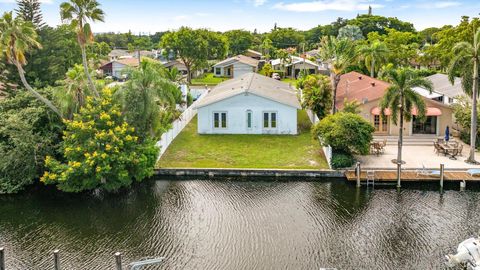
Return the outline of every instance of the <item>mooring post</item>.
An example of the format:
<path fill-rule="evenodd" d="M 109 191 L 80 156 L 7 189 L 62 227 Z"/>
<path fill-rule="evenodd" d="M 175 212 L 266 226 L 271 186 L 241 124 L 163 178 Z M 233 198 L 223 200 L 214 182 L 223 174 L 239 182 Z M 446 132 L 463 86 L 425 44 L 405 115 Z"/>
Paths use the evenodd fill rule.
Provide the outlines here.
<path fill-rule="evenodd" d="M 5 270 L 5 258 L 4 247 L 0 247 L 0 270 Z"/>
<path fill-rule="evenodd" d="M 464 180 L 463 179 L 460 183 L 460 191 L 464 191 L 466 187 L 466 181 Z"/>
<path fill-rule="evenodd" d="M 54 259 L 54 269 L 56 270 L 60 270 L 60 265 L 59 250 L 57 249 L 53 251 Z"/>
<path fill-rule="evenodd" d="M 361 167 L 360 162 L 357 162 L 356 167 L 356 186 L 359 187 L 361 186 Z"/>
<path fill-rule="evenodd" d="M 440 164 L 440 187 L 443 188 L 444 184 L 444 164 Z"/>
<path fill-rule="evenodd" d="M 115 258 L 116 268 L 118 270 L 122 270 L 122 269 L 121 253 L 120 252 L 116 252 L 115 254 Z"/>

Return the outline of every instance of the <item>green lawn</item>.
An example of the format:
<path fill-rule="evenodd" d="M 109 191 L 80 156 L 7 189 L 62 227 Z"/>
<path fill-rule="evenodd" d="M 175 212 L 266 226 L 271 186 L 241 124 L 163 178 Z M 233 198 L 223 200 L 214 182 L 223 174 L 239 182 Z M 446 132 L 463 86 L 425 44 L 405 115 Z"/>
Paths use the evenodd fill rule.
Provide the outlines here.
<path fill-rule="evenodd" d="M 221 77 L 215 77 L 213 73 L 206 73 L 200 78 L 193 78 L 191 84 L 194 85 L 216 85 L 226 80 L 227 80 L 231 78 Z"/>
<path fill-rule="evenodd" d="M 283 82 L 292 84 L 292 86 L 296 86 L 296 84 L 297 80 L 295 79 L 289 78 L 285 78 L 281 80 Z"/>
<path fill-rule="evenodd" d="M 197 118 L 195 117 L 176 138 L 158 163 L 156 167 L 171 168 L 259 168 L 282 169 L 327 169 L 328 165 L 318 142 L 313 140 L 309 130 L 309 119 L 303 111 L 299 113 L 299 125 L 303 130 L 300 135 L 294 136 L 284 135 L 197 135 Z"/>

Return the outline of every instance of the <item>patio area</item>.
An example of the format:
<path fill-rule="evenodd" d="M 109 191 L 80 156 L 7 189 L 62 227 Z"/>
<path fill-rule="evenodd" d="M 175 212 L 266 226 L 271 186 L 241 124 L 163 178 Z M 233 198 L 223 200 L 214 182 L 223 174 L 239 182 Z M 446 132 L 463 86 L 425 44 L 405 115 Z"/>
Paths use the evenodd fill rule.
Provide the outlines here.
<path fill-rule="evenodd" d="M 451 157 L 440 154 L 438 155 L 434 150 L 433 141 L 431 145 L 403 145 L 402 158 L 406 163 L 402 168 L 413 169 L 422 168 L 423 165 L 427 168 L 439 168 L 440 164 L 444 164 L 446 169 L 457 169 L 480 168 L 480 165 L 473 165 L 465 163 L 464 161 L 467 157 L 469 150 L 469 145 L 464 145 L 462 156 L 457 156 L 455 161 L 449 158 Z M 396 168 L 396 164 L 392 163 L 392 160 L 397 158 L 397 145 L 389 144 L 385 146 L 383 153 L 378 155 L 372 154 L 364 156 L 357 156 L 356 158 L 361 162 L 362 168 Z M 480 160 L 480 154 L 477 150 L 477 160 Z"/>

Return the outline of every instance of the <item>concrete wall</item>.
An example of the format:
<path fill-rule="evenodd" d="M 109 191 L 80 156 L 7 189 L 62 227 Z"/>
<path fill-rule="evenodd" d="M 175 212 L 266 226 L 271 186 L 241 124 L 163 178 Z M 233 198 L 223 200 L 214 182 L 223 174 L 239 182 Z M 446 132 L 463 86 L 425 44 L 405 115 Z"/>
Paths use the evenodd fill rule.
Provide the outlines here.
<path fill-rule="evenodd" d="M 447 124 L 451 129 L 453 125 L 453 113 L 451 108 L 440 105 L 437 102 L 425 99 L 427 107 L 433 107 L 438 108 L 442 111 L 442 115 L 437 117 L 437 136 L 444 136 Z M 365 104 L 361 106 L 361 111 L 360 115 L 373 124 L 374 117 L 371 113 L 371 110 L 375 107 L 379 107 L 379 99 Z M 380 134 L 383 135 L 399 135 L 399 125 L 395 125 L 389 118 L 388 130 L 387 134 Z M 409 136 L 413 135 L 412 132 L 413 123 L 404 121 L 404 135 Z"/>
<path fill-rule="evenodd" d="M 198 133 L 203 134 L 292 134 L 297 134 L 297 109 L 268 99 L 251 94 L 240 94 L 198 109 Z M 263 129 L 263 111 L 277 112 L 277 129 Z M 223 129 L 213 128 L 213 112 L 227 112 L 227 128 Z M 247 128 L 247 110 L 252 110 L 252 128 Z"/>
<path fill-rule="evenodd" d="M 113 62 L 112 65 L 112 76 L 116 78 L 121 78 L 123 70 L 127 68 L 127 66 L 118 62 Z"/>

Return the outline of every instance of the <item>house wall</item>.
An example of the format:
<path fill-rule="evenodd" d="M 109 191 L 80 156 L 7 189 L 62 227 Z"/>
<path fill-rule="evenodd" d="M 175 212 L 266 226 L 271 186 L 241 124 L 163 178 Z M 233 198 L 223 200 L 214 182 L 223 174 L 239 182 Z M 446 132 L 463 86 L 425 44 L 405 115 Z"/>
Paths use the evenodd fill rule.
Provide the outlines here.
<path fill-rule="evenodd" d="M 258 71 L 253 67 L 249 65 L 239 62 L 235 62 L 233 65 L 233 78 L 237 78 L 247 73 L 254 72 Z"/>
<path fill-rule="evenodd" d="M 122 76 L 122 72 L 127 66 L 123 64 L 116 62 L 112 62 L 112 76 L 118 78 L 120 78 Z"/>
<path fill-rule="evenodd" d="M 445 131 L 447 124 L 451 129 L 453 126 L 453 113 L 451 108 L 447 107 L 439 106 L 437 102 L 432 101 L 425 99 L 427 107 L 433 107 L 438 108 L 442 111 L 442 115 L 437 117 L 437 136 L 445 136 Z M 375 107 L 379 107 L 380 100 L 376 100 L 365 104 L 361 106 L 361 111 L 360 115 L 373 124 L 374 119 L 374 115 L 371 114 L 371 110 Z M 383 135 L 399 135 L 400 130 L 399 125 L 395 125 L 389 118 L 388 129 L 388 133 Z M 404 121 L 404 136 L 412 136 L 412 122 L 408 122 Z"/>
<path fill-rule="evenodd" d="M 198 133 L 203 134 L 292 134 L 297 134 L 297 109 L 268 99 L 251 94 L 243 93 L 198 109 Z M 277 112 L 277 128 L 273 130 L 263 130 L 263 111 Z M 213 112 L 227 112 L 227 128 L 223 129 L 213 129 Z M 252 128 L 247 129 L 247 110 L 252 110 Z"/>

